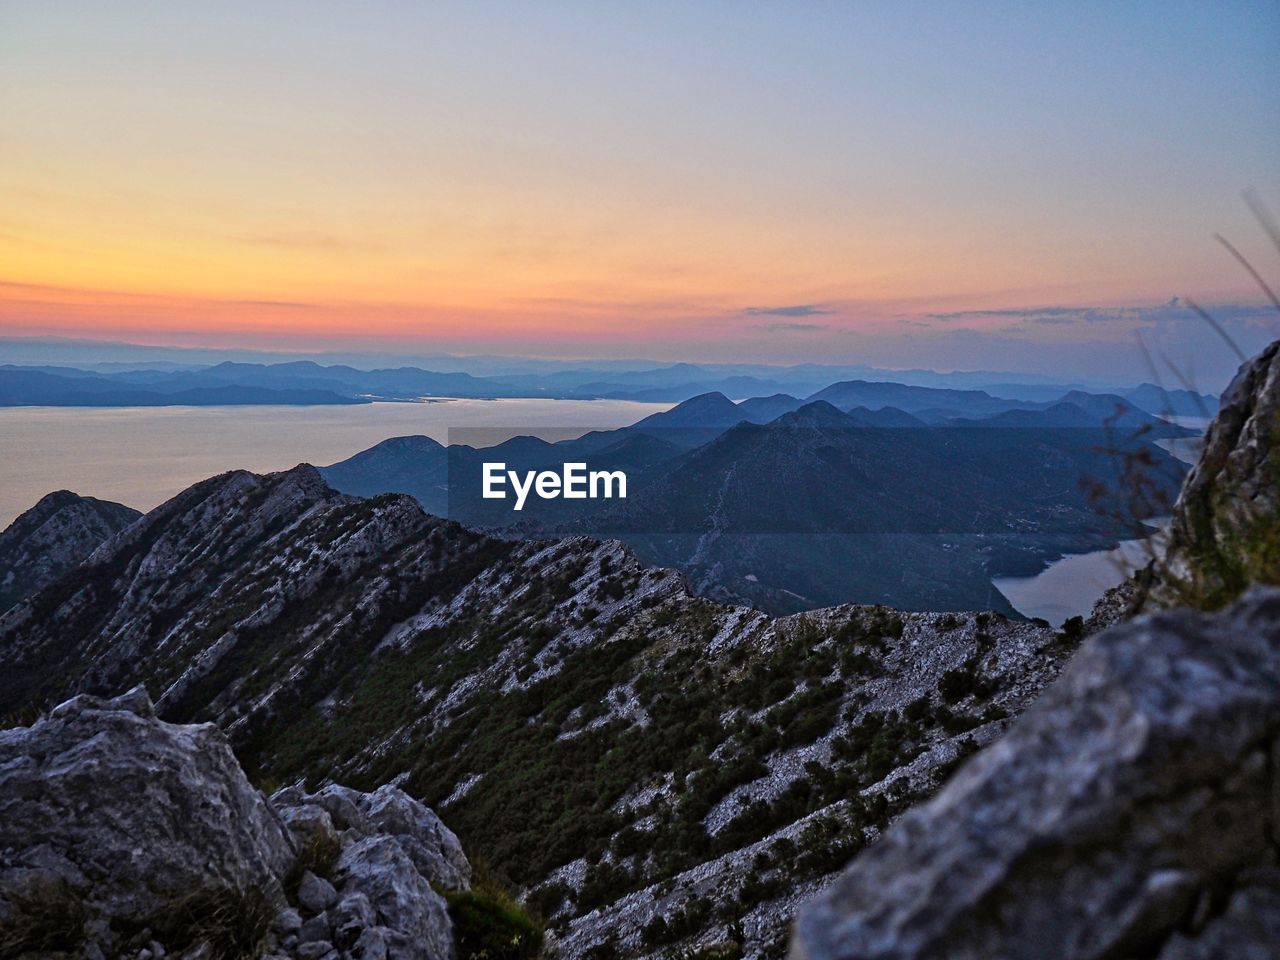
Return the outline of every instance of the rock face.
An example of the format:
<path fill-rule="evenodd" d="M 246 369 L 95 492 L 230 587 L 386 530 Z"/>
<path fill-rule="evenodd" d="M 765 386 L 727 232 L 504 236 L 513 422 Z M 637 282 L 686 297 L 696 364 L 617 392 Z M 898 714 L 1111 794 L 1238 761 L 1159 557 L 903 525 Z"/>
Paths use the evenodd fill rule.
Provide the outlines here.
<path fill-rule="evenodd" d="M 1144 570 L 1104 595 L 1095 608 L 1090 626 L 1099 629 L 1139 612 L 1179 606 L 1216 610 L 1238 597 L 1252 583 L 1280 585 L 1280 339 L 1242 366 L 1222 398 L 1220 410 L 1207 432 L 1199 460 L 1186 477 L 1173 511 L 1167 546 Z"/>
<path fill-rule="evenodd" d="M 1220 411 L 1207 433 L 1200 458 L 1185 480 L 1175 512 L 1166 564 L 1152 585 L 1150 601 L 1160 605 L 1179 602 L 1189 590 L 1199 606 L 1215 608 L 1237 596 L 1250 582 L 1280 583 L 1280 339 L 1243 366 L 1223 396 Z"/>
<path fill-rule="evenodd" d="M 48 494 L 0 533 L 0 613 L 51 583 L 89 556 L 98 546 L 141 516 L 139 512 L 121 504 L 83 497 L 65 490 Z"/>
<path fill-rule="evenodd" d="M 438 960 L 453 955 L 446 901 L 433 888 L 455 891 L 468 889 L 471 869 L 456 837 L 429 808 L 390 784 L 366 794 L 333 783 L 314 793 L 306 793 L 301 784 L 275 792 L 270 801 L 284 818 L 300 847 L 316 836 L 334 836 L 341 850 L 332 868 L 332 882 L 306 873 L 298 887 L 299 906 L 313 917 L 303 924 L 300 941 L 307 940 L 307 925 L 320 929 L 339 947 L 354 949 L 362 937 L 367 946 L 376 941 L 389 960 L 416 960 L 422 956 Z"/>
<path fill-rule="evenodd" d="M 994 744 L 969 761 L 935 798 L 905 815 L 877 845 L 864 852 L 832 887 L 800 911 L 792 956 L 809 960 L 923 960 L 927 958 L 1085 960 L 1119 957 L 1275 957 L 1280 955 L 1280 780 L 1280 591 L 1258 588 L 1230 611 L 1213 616 L 1185 611 L 1161 613 L 1111 629 L 1087 641 L 1057 683 Z"/>
<path fill-rule="evenodd" d="M 391 785 L 368 794 L 333 785 L 308 795 L 299 786 L 280 792 L 270 801 L 248 783 L 222 734 L 212 724 L 176 725 L 158 720 L 146 692 L 138 688 L 110 701 L 82 695 L 62 704 L 33 726 L 0 731 L 0 952 L 7 956 L 138 956 L 160 957 L 188 950 L 193 958 L 269 954 L 293 958 L 382 958 L 386 960 L 453 960 L 452 928 L 444 900 L 432 888 L 467 889 L 471 870 L 455 837 L 433 812 Z"/>
<path fill-rule="evenodd" d="M 376 921 L 357 934 L 375 937 L 385 945 L 388 960 L 415 960 L 420 957 L 447 958 L 452 956 L 451 932 L 445 902 L 418 871 L 398 843 L 390 837 L 380 836 L 359 840 L 344 849 L 336 864 L 336 876 L 350 917 L 369 909 Z"/>
<path fill-rule="evenodd" d="M 139 689 L 110 701 L 82 695 L 61 705 L 33 726 L 0 731 L 0 850 L 4 850 L 0 897 L 31 885 L 64 884 L 82 899 L 90 914 L 144 924 L 176 899 L 200 890 L 258 891 L 269 900 L 281 900 L 280 880 L 293 860 L 293 849 L 286 830 L 263 796 L 249 784 L 220 732 L 211 724 L 180 726 L 157 721 L 147 695 Z"/>

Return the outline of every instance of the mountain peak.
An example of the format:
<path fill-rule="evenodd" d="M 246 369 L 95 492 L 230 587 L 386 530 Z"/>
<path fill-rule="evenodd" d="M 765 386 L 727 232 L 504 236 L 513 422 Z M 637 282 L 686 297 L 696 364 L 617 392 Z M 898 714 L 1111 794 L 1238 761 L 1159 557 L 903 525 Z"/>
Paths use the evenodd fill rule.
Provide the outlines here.
<path fill-rule="evenodd" d="M 673 409 L 720 409 L 727 405 L 733 406 L 732 401 L 719 391 L 712 391 L 692 397 L 678 405 Z"/>
<path fill-rule="evenodd" d="M 738 407 L 721 392 L 715 391 L 690 398 L 661 413 L 654 414 L 639 421 L 634 426 L 641 429 L 658 427 L 667 428 L 700 428 L 732 426 L 744 419 Z"/>
<path fill-rule="evenodd" d="M 0 613 L 51 583 L 84 560 L 101 544 L 130 525 L 141 516 L 139 512 L 121 504 L 81 496 L 67 490 L 59 490 L 46 495 L 0 534 Z"/>
<path fill-rule="evenodd" d="M 267 478 L 279 478 L 283 481 L 295 483 L 308 492 L 320 494 L 337 492 L 330 487 L 317 467 L 309 463 L 302 462 L 293 467 L 275 474 L 266 474 Z"/>
<path fill-rule="evenodd" d="M 364 454 L 370 454 L 377 450 L 386 453 L 407 454 L 417 454 L 441 451 L 445 449 L 444 445 L 430 437 L 423 435 L 405 435 L 407 436 L 394 437 L 384 440 L 362 452 Z"/>
<path fill-rule="evenodd" d="M 838 428 L 847 428 L 859 426 L 859 422 L 843 412 L 827 401 L 821 400 L 807 403 L 795 410 L 784 414 L 772 423 L 779 427 Z"/>

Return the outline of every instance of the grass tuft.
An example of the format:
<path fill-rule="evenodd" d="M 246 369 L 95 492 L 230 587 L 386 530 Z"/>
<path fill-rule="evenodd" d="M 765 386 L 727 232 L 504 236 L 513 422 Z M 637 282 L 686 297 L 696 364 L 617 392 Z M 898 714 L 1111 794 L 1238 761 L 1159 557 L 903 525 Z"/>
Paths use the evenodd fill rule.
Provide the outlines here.
<path fill-rule="evenodd" d="M 22 956 L 47 956 L 61 952 L 76 952 L 83 945 L 87 911 L 80 897 L 62 880 L 34 884 L 25 892 L 8 894 L 9 917 L 0 927 L 0 960 L 8 960 Z"/>
<path fill-rule="evenodd" d="M 341 852 L 341 842 L 335 834 L 318 826 L 305 841 L 300 845 L 295 859 L 284 881 L 285 892 L 292 897 L 296 892 L 306 872 L 310 872 L 320 877 L 329 878 Z"/>
<path fill-rule="evenodd" d="M 172 950 L 181 951 L 207 943 L 210 947 L 209 960 L 252 960 L 262 954 L 269 929 L 277 911 L 271 899 L 258 887 L 243 890 L 230 888 L 208 888 L 195 891 L 172 902 L 147 921 L 157 938 Z"/>

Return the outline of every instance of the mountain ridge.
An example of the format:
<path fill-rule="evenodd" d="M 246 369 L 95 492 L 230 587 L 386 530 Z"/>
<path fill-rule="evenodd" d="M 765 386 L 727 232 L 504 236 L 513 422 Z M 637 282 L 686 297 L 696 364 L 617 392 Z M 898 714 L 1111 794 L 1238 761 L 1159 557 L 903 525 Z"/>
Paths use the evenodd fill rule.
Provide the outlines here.
<path fill-rule="evenodd" d="M 755 884 L 757 855 L 774 843 L 795 844 L 815 819 L 872 836 L 914 795 L 930 793 L 962 753 L 995 737 L 1062 663 L 1054 631 L 989 615 L 899 614 L 884 608 L 848 606 L 781 619 L 693 597 L 679 573 L 642 567 L 621 543 L 577 537 L 553 542 L 498 540 L 430 516 L 408 495 L 354 498 L 329 489 L 314 467 L 260 477 L 239 470 L 204 481 L 148 514 L 57 582 L 0 617 L 0 713 L 22 715 L 76 693 L 107 694 L 142 683 L 155 690 L 158 715 L 171 722 L 214 721 L 226 732 L 251 777 L 342 781 L 364 790 L 392 781 L 441 812 L 469 846 L 505 872 L 551 920 L 563 957 L 579 957 L 612 938 L 652 955 L 741 917 L 753 931 L 751 951 L 778 950 L 794 903 L 782 891 L 790 881 L 815 883 L 839 866 L 852 847 L 788 864 L 774 856 L 765 887 Z M 708 877 L 745 890 L 731 916 L 700 915 Z M 658 918 L 685 910 L 687 926 L 662 932 Z M 655 857 L 636 858 L 637 833 Z M 907 775 L 894 793 L 884 784 Z"/>
<path fill-rule="evenodd" d="M 21 600 L 47 586 L 88 557 L 101 543 L 118 533 L 143 515 L 139 512 L 121 504 L 78 495 L 62 489 L 46 495 L 31 508 L 20 515 L 0 534 L 0 614 Z"/>

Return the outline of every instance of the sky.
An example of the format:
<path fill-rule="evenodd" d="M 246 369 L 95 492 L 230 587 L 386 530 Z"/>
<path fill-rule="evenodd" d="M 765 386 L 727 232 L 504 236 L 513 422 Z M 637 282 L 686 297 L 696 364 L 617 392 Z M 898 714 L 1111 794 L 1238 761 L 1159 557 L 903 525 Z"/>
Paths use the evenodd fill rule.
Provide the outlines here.
<path fill-rule="evenodd" d="M 1280 281 L 1280 257 L 1240 196 L 1249 187 L 1274 210 L 1280 198 L 1280 2 L 930 2 L 470 3 L 0 2 L 0 336 L 61 336 L 154 344 L 298 350 L 363 349 L 706 361 L 823 362 L 1118 375 L 1153 357 L 1214 379 L 1238 360 L 1185 302 L 1208 306 L 1247 353 L 1280 332 L 1256 284 L 1212 237 L 1225 234 L 1273 281 Z"/>

